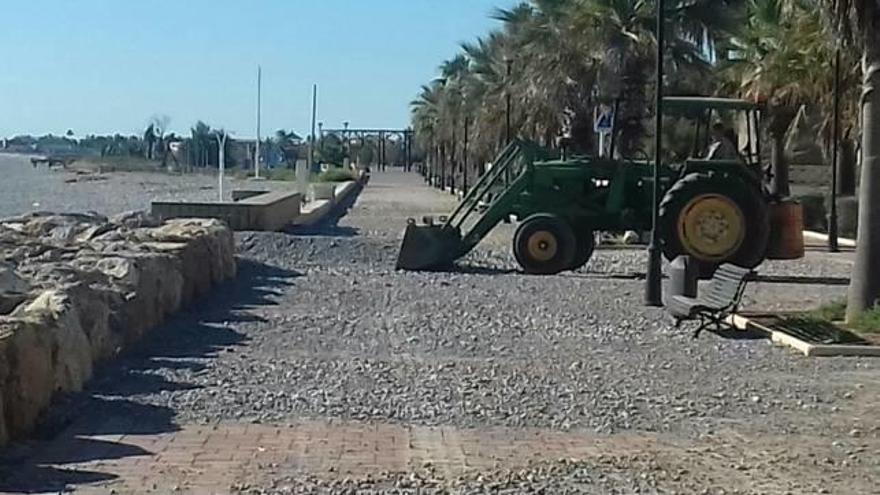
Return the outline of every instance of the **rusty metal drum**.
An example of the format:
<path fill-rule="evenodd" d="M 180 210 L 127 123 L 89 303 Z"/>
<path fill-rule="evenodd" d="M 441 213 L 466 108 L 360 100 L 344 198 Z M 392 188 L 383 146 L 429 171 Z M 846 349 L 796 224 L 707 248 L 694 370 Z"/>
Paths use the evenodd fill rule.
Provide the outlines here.
<path fill-rule="evenodd" d="M 797 200 L 787 199 L 770 204 L 770 211 L 771 233 L 766 258 L 774 260 L 790 260 L 803 258 L 805 253 L 803 229 L 804 220 L 802 206 Z"/>

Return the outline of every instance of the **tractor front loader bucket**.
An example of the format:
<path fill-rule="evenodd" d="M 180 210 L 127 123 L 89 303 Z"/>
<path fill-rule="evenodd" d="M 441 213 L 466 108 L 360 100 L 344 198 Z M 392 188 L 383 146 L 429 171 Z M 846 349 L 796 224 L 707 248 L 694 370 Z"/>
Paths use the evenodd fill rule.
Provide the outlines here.
<path fill-rule="evenodd" d="M 433 218 L 425 217 L 423 224 L 419 225 L 412 218 L 408 221 L 396 268 L 407 270 L 442 270 L 450 267 L 455 260 L 468 253 L 501 219 L 505 218 L 512 200 L 524 188 L 526 171 L 540 150 L 536 145 L 514 139 L 496 158 L 493 167 L 478 180 L 448 217 L 439 217 L 439 223 L 435 224 Z"/>
<path fill-rule="evenodd" d="M 441 270 L 451 266 L 452 262 L 460 255 L 461 245 L 461 236 L 456 230 L 442 224 L 437 225 L 431 224 L 417 225 L 414 220 L 410 220 L 407 225 L 395 269 L 422 271 Z"/>

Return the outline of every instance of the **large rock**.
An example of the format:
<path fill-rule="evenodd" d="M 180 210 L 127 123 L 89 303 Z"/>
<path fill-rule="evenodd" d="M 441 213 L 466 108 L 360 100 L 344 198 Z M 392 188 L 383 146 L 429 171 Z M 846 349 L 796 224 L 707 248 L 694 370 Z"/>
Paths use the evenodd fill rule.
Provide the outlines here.
<path fill-rule="evenodd" d="M 0 264 L 0 314 L 7 314 L 13 311 L 19 305 L 27 299 L 27 295 L 31 288 L 29 284 L 18 275 L 10 264 Z"/>
<path fill-rule="evenodd" d="M 78 312 L 81 326 L 88 339 L 93 360 L 98 361 L 115 356 L 122 350 L 125 341 L 126 329 L 124 319 L 119 308 L 123 307 L 125 300 L 124 295 L 110 286 L 79 284 L 66 288 L 66 290 Z"/>
<path fill-rule="evenodd" d="M 40 237 L 67 243 L 74 241 L 83 242 L 103 233 L 111 230 L 115 227 L 103 216 L 95 214 L 54 214 L 41 212 L 32 214 L 7 222 L 10 225 L 20 225 L 21 232 L 31 237 Z"/>
<path fill-rule="evenodd" d="M 5 376 L 3 387 L 3 401 L 5 412 L 6 432 L 9 437 L 18 436 L 28 431 L 34 426 L 39 415 L 49 404 L 54 390 L 54 378 L 51 337 L 49 333 L 35 323 L 20 319 L 0 319 L 0 346 L 4 362 L 0 366 L 5 372 L 0 374 Z"/>
<path fill-rule="evenodd" d="M 111 217 L 111 222 L 116 225 L 129 229 L 151 227 L 156 227 L 161 226 L 162 222 L 148 213 L 143 211 L 128 211 Z"/>
<path fill-rule="evenodd" d="M 17 314 L 40 332 L 48 334 L 51 353 L 51 364 L 54 378 L 52 391 L 80 391 L 84 383 L 91 376 L 93 359 L 89 340 L 82 327 L 80 316 L 70 297 L 64 292 L 52 290 L 44 292 Z"/>
<path fill-rule="evenodd" d="M 210 287 L 236 274 L 232 232 L 221 221 L 179 218 L 160 225 L 146 215 L 128 214 L 109 220 L 99 215 L 59 215 L 39 213 L 0 221 L 0 260 L 6 260 L 0 267 L 0 444 L 25 434 L 31 429 L 56 392 L 80 390 L 91 375 L 95 362 L 114 356 L 182 306 L 208 291 Z"/>

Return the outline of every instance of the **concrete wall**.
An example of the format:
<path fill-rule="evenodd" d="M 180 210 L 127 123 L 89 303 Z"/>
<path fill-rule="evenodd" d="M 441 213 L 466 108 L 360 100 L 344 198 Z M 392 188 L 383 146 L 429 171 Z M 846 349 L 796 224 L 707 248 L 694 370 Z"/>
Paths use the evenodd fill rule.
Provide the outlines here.
<path fill-rule="evenodd" d="M 15 297 L 13 308 L 0 316 L 0 445 L 29 433 L 56 393 L 79 391 L 91 376 L 96 362 L 112 357 L 141 338 L 146 332 L 220 282 L 235 275 L 234 243 L 231 231 L 217 220 L 182 219 L 148 227 L 107 221 L 99 217 L 55 215 L 0 222 L 0 259 L 14 260 L 1 268 L 16 285 L 0 286 L 0 300 Z M 45 253 L 39 258 L 28 256 L 20 250 Z M 4 246 L 13 246 L 17 250 L 5 250 Z"/>
<path fill-rule="evenodd" d="M 363 178 L 358 181 L 348 181 L 340 183 L 329 183 L 320 191 L 328 198 L 324 199 L 316 199 L 306 204 L 300 213 L 300 216 L 295 220 L 294 224 L 298 226 L 310 226 L 318 223 L 331 213 L 336 205 L 345 201 L 350 195 L 355 193 L 357 186 L 364 183 L 365 179 Z"/>
<path fill-rule="evenodd" d="M 302 203 L 302 194 L 288 191 L 266 192 L 254 195 L 255 191 L 244 191 L 240 193 L 234 193 L 233 197 L 244 198 L 235 202 L 210 202 L 204 203 L 188 202 L 156 201 L 152 202 L 152 215 L 160 219 L 181 218 L 212 218 L 222 220 L 234 230 L 239 231 L 247 230 L 254 231 L 278 231 L 291 224 L 299 216 Z"/>

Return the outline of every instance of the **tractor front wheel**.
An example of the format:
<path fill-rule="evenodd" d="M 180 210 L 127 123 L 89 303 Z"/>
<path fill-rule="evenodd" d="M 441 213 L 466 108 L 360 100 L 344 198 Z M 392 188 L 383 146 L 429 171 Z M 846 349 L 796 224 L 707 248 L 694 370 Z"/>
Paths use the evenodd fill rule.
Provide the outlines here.
<path fill-rule="evenodd" d="M 515 233 L 513 247 L 515 258 L 526 273 L 544 275 L 555 274 L 571 268 L 575 258 L 577 246 L 576 236 L 567 222 L 552 214 L 536 214 L 527 218 L 520 224 Z"/>
<path fill-rule="evenodd" d="M 727 261 L 750 269 L 764 261 L 769 235 L 769 218 L 767 206 L 757 189 L 734 177 L 724 177 L 702 173 L 691 173 L 676 182 L 667 192 L 660 205 L 660 224 L 663 237 L 663 249 L 665 257 L 670 260 L 686 253 L 699 262 L 702 274 L 710 274 L 721 264 Z"/>

